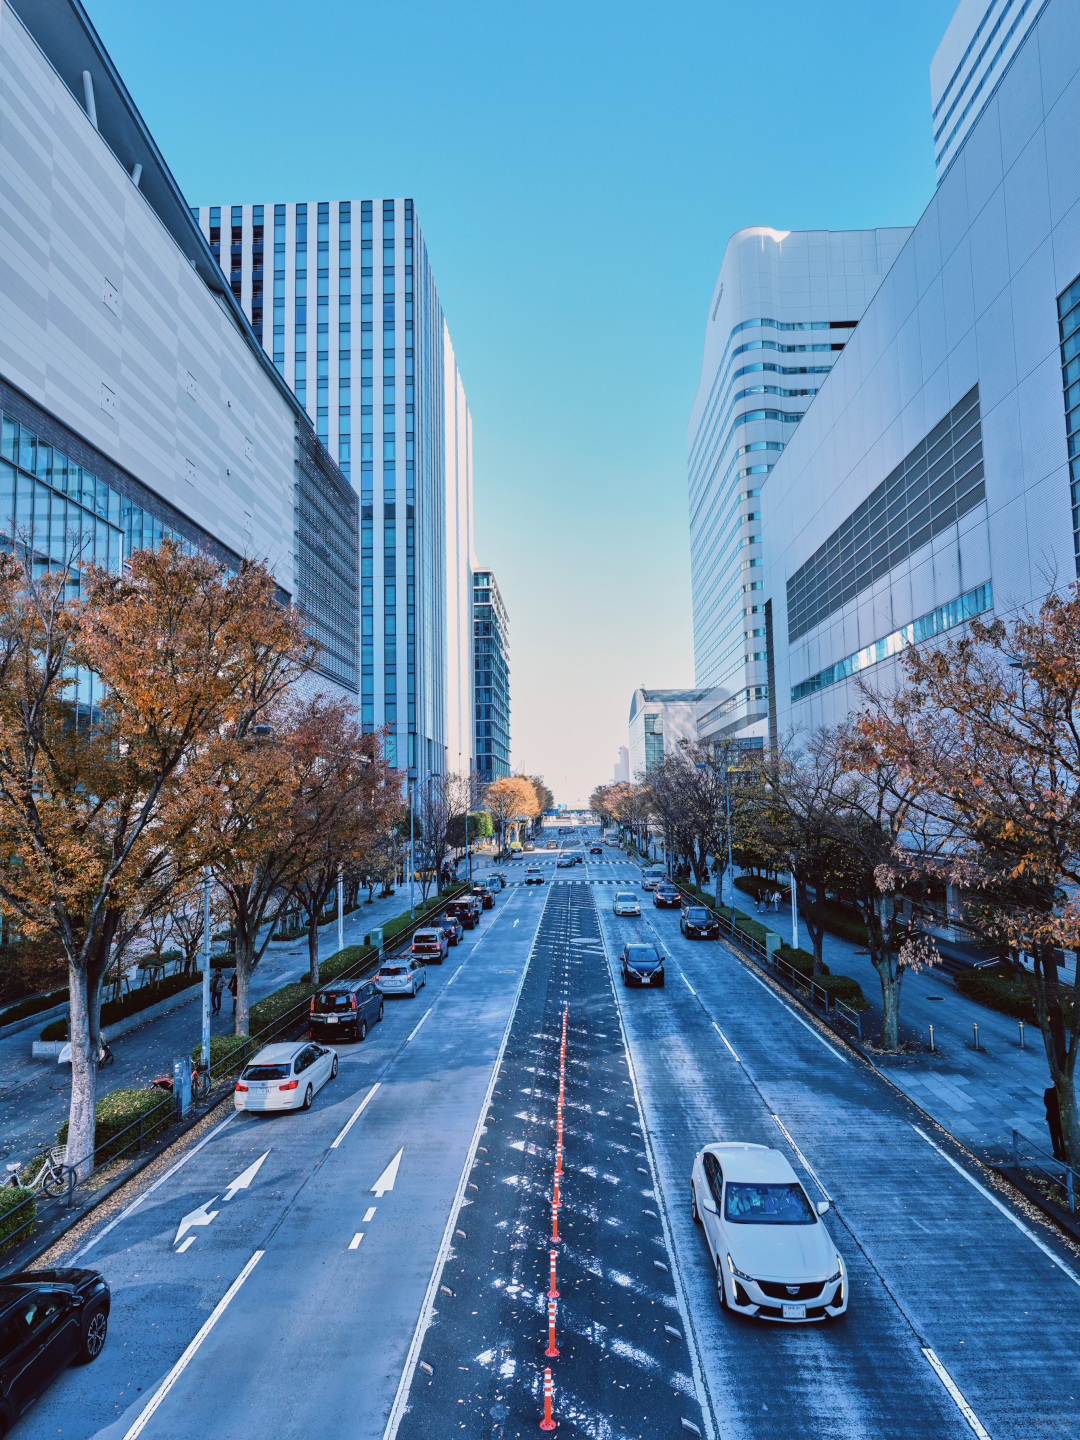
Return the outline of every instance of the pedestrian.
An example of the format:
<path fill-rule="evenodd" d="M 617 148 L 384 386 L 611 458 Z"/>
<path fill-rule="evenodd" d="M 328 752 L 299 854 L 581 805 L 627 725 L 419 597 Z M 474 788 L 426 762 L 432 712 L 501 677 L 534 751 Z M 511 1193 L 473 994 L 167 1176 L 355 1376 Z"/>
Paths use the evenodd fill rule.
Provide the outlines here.
<path fill-rule="evenodd" d="M 1044 1104 L 1049 1132 L 1051 1137 L 1052 1151 L 1054 1158 L 1062 1162 L 1066 1160 L 1061 1122 L 1059 1098 L 1055 1086 L 1050 1086 L 1044 1092 Z"/>
<path fill-rule="evenodd" d="M 216 969 L 211 980 L 210 989 L 212 1004 L 212 1013 L 216 1015 L 220 1014 L 224 984 L 221 969 Z"/>
<path fill-rule="evenodd" d="M 228 987 L 229 991 L 233 998 L 232 1012 L 235 1016 L 236 1011 L 237 997 L 237 976 L 234 968 Z"/>

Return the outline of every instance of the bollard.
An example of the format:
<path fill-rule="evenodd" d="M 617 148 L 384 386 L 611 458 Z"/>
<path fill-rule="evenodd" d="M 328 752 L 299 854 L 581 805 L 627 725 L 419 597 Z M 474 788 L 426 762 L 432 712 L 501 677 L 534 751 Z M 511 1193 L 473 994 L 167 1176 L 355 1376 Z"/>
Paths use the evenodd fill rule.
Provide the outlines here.
<path fill-rule="evenodd" d="M 556 1281 L 556 1272 L 557 1252 L 551 1250 L 550 1255 L 550 1279 L 549 1290 L 547 1293 L 549 1299 L 555 1299 L 559 1298 Z"/>
<path fill-rule="evenodd" d="M 553 1203 L 557 1209 L 560 1205 L 560 1197 L 559 1176 L 556 1172 L 554 1179 Z"/>
<path fill-rule="evenodd" d="M 979 1043 L 979 1028 L 977 1023 L 973 1023 L 974 1041 L 974 1048 L 977 1052 L 980 1048 Z"/>
<path fill-rule="evenodd" d="M 932 1023 L 929 1027 L 930 1046 L 929 1047 L 931 1052 L 935 1052 L 934 1029 Z"/>
<path fill-rule="evenodd" d="M 555 1244 L 559 1243 L 559 1237 L 557 1225 L 558 1205 L 553 1203 L 551 1208 L 552 1212 L 552 1233 L 550 1239 L 550 1244 Z"/>
<path fill-rule="evenodd" d="M 1025 1043 L 1024 1021 L 1018 1021 L 1019 1029 L 1019 1048 L 1022 1050 L 1026 1048 Z"/>
<path fill-rule="evenodd" d="M 556 1299 L 548 1298 L 548 1346 L 544 1353 L 549 1358 L 555 1358 L 560 1354 L 555 1342 Z"/>
<path fill-rule="evenodd" d="M 560 1141 L 556 1148 L 556 1162 L 555 1175 L 559 1177 L 562 1173 L 562 1165 L 563 1147 Z"/>
<path fill-rule="evenodd" d="M 550 1368 L 546 1368 L 544 1374 L 544 1417 L 540 1423 L 540 1429 L 547 1431 L 554 1430 L 556 1426 L 552 1416 L 552 1381 Z"/>
<path fill-rule="evenodd" d="M 1019 1168 L 1020 1160 L 1019 1154 L 1018 1133 L 1016 1129 L 1012 1129 L 1012 1156 L 1014 1168 Z"/>

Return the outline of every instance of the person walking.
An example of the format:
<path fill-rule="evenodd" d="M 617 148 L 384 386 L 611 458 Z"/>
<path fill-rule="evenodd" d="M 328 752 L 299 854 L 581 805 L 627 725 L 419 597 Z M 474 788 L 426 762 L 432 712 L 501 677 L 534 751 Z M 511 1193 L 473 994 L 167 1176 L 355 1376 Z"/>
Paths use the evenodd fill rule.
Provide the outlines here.
<path fill-rule="evenodd" d="M 211 979 L 210 990 L 212 1002 L 212 1013 L 216 1015 L 220 1014 L 224 984 L 221 969 L 216 969 Z"/>
<path fill-rule="evenodd" d="M 235 1016 L 236 1011 L 237 997 L 237 983 L 236 972 L 234 968 L 228 987 L 229 993 L 233 996 L 232 1005 L 232 1012 Z"/>

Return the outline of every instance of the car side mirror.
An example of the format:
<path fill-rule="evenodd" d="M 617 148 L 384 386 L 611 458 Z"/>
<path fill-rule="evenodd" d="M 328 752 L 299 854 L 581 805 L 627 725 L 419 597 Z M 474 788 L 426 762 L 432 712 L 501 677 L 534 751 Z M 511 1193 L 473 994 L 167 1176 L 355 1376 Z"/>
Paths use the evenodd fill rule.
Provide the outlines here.
<path fill-rule="evenodd" d="M 704 1208 L 711 1213 L 716 1214 L 717 1212 L 717 1207 L 713 1198 L 707 1195 L 704 1198 L 702 1203 Z"/>
<path fill-rule="evenodd" d="M 825 1215 L 830 1209 L 830 1202 L 827 1200 L 823 1200 L 818 1202 L 816 1207 L 818 1215 L 821 1216 Z"/>

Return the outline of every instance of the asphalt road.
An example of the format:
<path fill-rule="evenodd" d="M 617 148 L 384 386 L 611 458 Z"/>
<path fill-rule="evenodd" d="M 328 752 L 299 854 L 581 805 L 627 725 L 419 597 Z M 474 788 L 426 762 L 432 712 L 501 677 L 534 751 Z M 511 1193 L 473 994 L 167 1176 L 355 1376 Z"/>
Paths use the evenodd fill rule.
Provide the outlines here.
<path fill-rule="evenodd" d="M 540 917 L 546 894 L 522 888 L 505 893 L 441 966 L 428 968 L 429 983 L 416 998 L 387 1001 L 385 1020 L 359 1045 L 342 1045 L 339 1076 L 320 1092 L 310 1112 L 273 1117 L 238 1115 L 129 1216 L 75 1257 L 103 1271 L 112 1289 L 112 1315 L 107 1346 L 93 1366 L 67 1370 L 18 1425 L 18 1436 L 131 1437 L 213 1436 L 217 1440 L 326 1435 L 381 1437 Z M 400 1152 L 392 1190 L 372 1192 Z M 229 1185 L 264 1156 L 248 1186 L 229 1193 Z M 181 1371 L 185 1353 L 214 1314 L 218 1318 Z M 368 1104 L 336 1148 L 333 1143 L 368 1096 Z"/>

